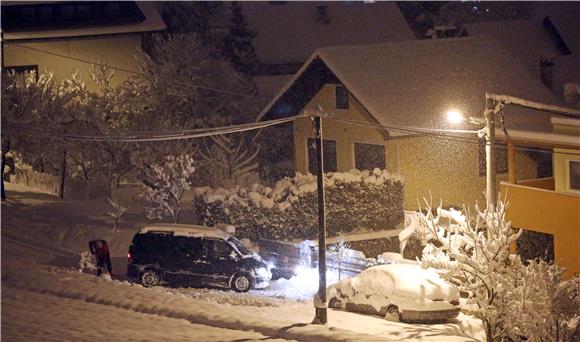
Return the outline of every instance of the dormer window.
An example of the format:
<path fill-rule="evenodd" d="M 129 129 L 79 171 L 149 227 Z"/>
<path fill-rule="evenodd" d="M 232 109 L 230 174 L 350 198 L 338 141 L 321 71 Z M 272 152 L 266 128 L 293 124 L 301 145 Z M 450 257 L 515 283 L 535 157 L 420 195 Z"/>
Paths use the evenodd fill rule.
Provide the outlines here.
<path fill-rule="evenodd" d="M 339 85 L 337 85 L 335 89 L 335 98 L 336 108 L 339 109 L 349 109 L 349 93 L 345 86 Z"/>
<path fill-rule="evenodd" d="M 328 6 L 324 5 L 319 5 L 321 6 L 316 6 L 317 10 L 316 19 L 315 17 L 316 22 L 323 24 L 329 24 L 330 22 L 330 18 L 328 10 Z"/>

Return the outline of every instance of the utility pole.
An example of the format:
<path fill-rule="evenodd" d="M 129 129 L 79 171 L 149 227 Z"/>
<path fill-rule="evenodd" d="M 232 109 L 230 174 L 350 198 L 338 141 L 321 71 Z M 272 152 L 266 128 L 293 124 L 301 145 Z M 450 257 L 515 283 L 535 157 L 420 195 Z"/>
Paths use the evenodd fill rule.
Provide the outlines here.
<path fill-rule="evenodd" d="M 496 206 L 497 196 L 496 173 L 495 128 L 495 115 L 498 108 L 498 104 L 493 98 L 486 98 L 486 108 L 484 112 L 485 126 L 485 137 L 486 143 L 485 147 L 486 157 L 486 203 L 488 208 Z"/>
<path fill-rule="evenodd" d="M 326 235 L 325 214 L 324 181 L 323 152 L 322 123 L 322 119 L 320 115 L 314 117 L 314 121 L 316 138 L 317 162 L 317 179 L 318 201 L 318 208 L 319 248 L 319 261 L 318 265 L 319 271 L 319 284 L 318 295 L 320 302 L 315 304 L 315 317 L 313 323 L 316 324 L 327 324 L 326 272 Z"/>
<path fill-rule="evenodd" d="M 580 109 L 564 107 L 548 104 L 531 101 L 516 97 L 507 95 L 501 95 L 490 93 L 485 93 L 486 104 L 484 112 L 484 120 L 474 117 L 470 117 L 470 121 L 475 124 L 486 124 L 479 132 L 479 137 L 485 136 L 486 144 L 485 148 L 486 152 L 486 203 L 488 207 L 495 206 L 498 198 L 496 179 L 495 123 L 495 115 L 499 113 L 503 115 L 502 110 L 505 105 L 513 105 L 529 109 L 562 115 L 578 119 L 580 116 Z M 513 151 L 513 144 L 508 141 L 508 147 L 511 151 L 509 151 L 513 166 L 515 159 L 515 151 Z M 509 177 L 515 181 L 515 172 Z"/>

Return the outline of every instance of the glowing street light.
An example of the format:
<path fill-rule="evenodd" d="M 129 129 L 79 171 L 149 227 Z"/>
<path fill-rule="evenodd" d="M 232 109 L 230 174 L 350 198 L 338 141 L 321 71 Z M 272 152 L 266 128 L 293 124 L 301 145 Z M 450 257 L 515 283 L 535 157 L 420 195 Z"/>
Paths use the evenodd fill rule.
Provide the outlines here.
<path fill-rule="evenodd" d="M 486 93 L 486 107 L 484 111 L 484 119 L 471 117 L 469 118 L 471 123 L 476 124 L 483 124 L 484 128 L 479 131 L 480 137 L 485 137 L 486 142 L 485 146 L 486 156 L 486 202 L 488 207 L 491 205 L 495 206 L 497 197 L 496 181 L 495 166 L 496 162 L 495 149 L 495 114 L 499 112 L 503 106 L 500 102 L 492 98 L 489 98 Z M 447 120 L 452 124 L 461 124 L 464 120 L 463 116 L 457 109 L 450 109 L 447 113 Z"/>
<path fill-rule="evenodd" d="M 464 121 L 464 118 L 461 112 L 456 109 L 450 109 L 447 113 L 447 119 L 450 123 L 455 125 L 460 124 Z"/>

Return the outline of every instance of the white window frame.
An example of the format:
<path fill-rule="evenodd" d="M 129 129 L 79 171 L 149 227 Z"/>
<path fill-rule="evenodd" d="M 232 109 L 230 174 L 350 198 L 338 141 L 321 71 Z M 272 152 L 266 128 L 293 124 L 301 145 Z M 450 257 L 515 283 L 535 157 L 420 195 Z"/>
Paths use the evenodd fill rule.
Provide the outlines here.
<path fill-rule="evenodd" d="M 580 165 L 580 160 L 574 159 L 566 159 L 565 162 L 565 169 L 564 173 L 565 181 L 565 185 L 566 191 L 571 193 L 578 194 L 580 195 L 580 189 L 572 189 L 571 186 L 571 171 L 570 173 L 571 166 L 571 162 L 579 163 Z"/>

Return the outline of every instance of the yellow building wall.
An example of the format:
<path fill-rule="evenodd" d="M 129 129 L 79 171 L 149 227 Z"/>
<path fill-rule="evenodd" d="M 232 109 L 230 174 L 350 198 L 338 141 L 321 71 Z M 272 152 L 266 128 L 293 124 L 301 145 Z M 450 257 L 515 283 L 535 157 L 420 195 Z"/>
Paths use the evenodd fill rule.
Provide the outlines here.
<path fill-rule="evenodd" d="M 452 206 L 460 209 L 465 205 L 473 208 L 476 202 L 482 207 L 485 207 L 484 191 L 486 187 L 486 176 L 479 176 L 479 161 L 477 144 L 432 137 L 419 136 L 411 137 L 396 138 L 390 141 L 399 152 L 400 165 L 399 169 L 405 180 L 405 208 L 409 210 L 417 209 L 419 201 L 424 206 L 423 197 L 428 200 L 433 199 L 433 205 L 438 205 L 441 199 L 444 206 Z M 536 178 L 537 173 L 536 164 L 530 157 L 523 153 L 516 151 L 517 179 L 527 179 Z M 507 172 L 497 175 L 498 188 L 500 181 L 507 180 Z"/>
<path fill-rule="evenodd" d="M 91 79 L 89 73 L 91 65 L 80 61 L 61 57 L 26 48 L 28 47 L 91 62 L 101 62 L 105 59 L 112 66 L 125 69 L 137 71 L 135 59 L 141 45 L 140 35 L 136 34 L 75 38 L 26 42 L 10 41 L 5 43 L 4 49 L 5 53 L 4 60 L 6 66 L 38 65 L 39 72 L 52 71 L 57 80 L 69 77 L 78 70 L 87 87 L 91 91 L 96 91 L 96 85 Z M 131 74 L 121 71 L 116 71 L 115 77 L 111 80 L 114 86 L 118 85 Z"/>
<path fill-rule="evenodd" d="M 323 136 L 325 140 L 332 140 L 336 141 L 337 156 L 337 172 L 345 172 L 353 169 L 355 164 L 354 157 L 354 142 L 386 145 L 386 137 L 381 130 L 370 127 L 339 122 L 329 118 L 323 120 Z M 327 83 L 319 92 L 305 107 L 300 114 L 305 116 L 307 111 L 314 110 L 320 105 L 325 110 L 337 118 L 375 124 L 376 122 L 354 98 L 350 97 L 348 110 L 335 109 L 335 86 Z M 314 138 L 313 129 L 313 124 L 310 118 L 306 118 L 295 121 L 294 127 L 294 149 L 295 171 L 303 173 L 308 173 L 308 155 L 307 138 Z M 386 150 L 386 158 L 387 168 L 389 168 L 391 163 L 391 157 Z"/>
<path fill-rule="evenodd" d="M 580 195 L 569 194 L 523 186 L 502 183 L 501 189 L 502 194 L 506 194 L 510 205 L 507 211 L 507 218 L 512 221 L 512 226 L 515 227 L 553 235 L 554 239 L 554 245 L 555 263 L 566 268 L 565 276 L 570 277 L 580 273 Z"/>
<path fill-rule="evenodd" d="M 412 137 L 388 137 L 382 130 L 372 127 L 335 121 L 331 119 L 323 119 L 323 139 L 335 140 L 337 152 L 337 169 L 340 173 L 355 169 L 354 150 L 354 142 L 360 142 L 385 145 L 387 170 L 392 173 L 402 175 L 405 180 L 405 209 L 414 210 L 418 208 L 418 199 L 429 198 L 431 192 L 434 206 L 442 199 L 444 205 L 450 205 L 461 208 L 463 204 L 473 207 L 476 201 L 484 207 L 485 176 L 479 176 L 479 166 L 477 145 L 468 143 L 422 136 Z M 305 115 L 307 111 L 316 109 L 319 105 L 333 116 L 354 121 L 376 124 L 376 120 L 351 96 L 348 110 L 335 109 L 335 85 L 326 84 L 305 107 L 301 114 Z M 307 138 L 314 138 L 311 118 L 304 118 L 296 121 L 294 125 L 294 151 L 295 171 L 303 173 L 308 172 L 308 159 Z M 519 179 L 532 179 L 537 175 L 535 162 L 525 154 L 516 152 L 516 160 Z M 507 179 L 507 173 L 498 175 L 498 182 Z"/>

